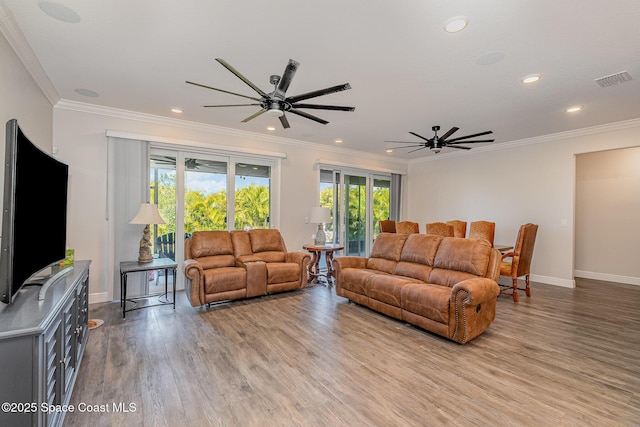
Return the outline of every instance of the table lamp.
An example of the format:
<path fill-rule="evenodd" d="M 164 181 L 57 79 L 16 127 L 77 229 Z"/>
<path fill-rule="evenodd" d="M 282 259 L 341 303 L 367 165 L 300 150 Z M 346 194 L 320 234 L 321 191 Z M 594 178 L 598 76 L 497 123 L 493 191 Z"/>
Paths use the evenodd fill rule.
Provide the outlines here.
<path fill-rule="evenodd" d="M 321 246 L 326 244 L 326 235 L 323 226 L 323 224 L 331 221 L 331 216 L 330 209 L 326 207 L 313 207 L 310 216 L 310 223 L 318 223 L 318 228 L 315 240 L 314 245 Z"/>
<path fill-rule="evenodd" d="M 141 203 L 137 214 L 128 222 L 131 224 L 145 224 L 145 226 L 142 239 L 140 241 L 138 263 L 145 263 L 152 262 L 153 259 L 151 249 L 150 229 L 149 224 L 165 224 L 165 222 L 159 213 L 157 204 Z"/>

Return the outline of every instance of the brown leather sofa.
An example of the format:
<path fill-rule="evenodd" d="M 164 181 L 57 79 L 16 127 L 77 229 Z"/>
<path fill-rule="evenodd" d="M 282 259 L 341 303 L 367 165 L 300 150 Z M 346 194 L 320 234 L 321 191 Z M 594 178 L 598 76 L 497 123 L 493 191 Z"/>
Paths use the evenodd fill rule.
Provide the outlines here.
<path fill-rule="evenodd" d="M 257 229 L 246 231 L 203 231 L 195 232 L 185 242 L 185 254 L 184 273 L 186 277 L 185 289 L 191 305 L 195 307 L 215 302 L 246 298 L 303 288 L 306 284 L 307 267 L 310 259 L 309 254 L 302 252 L 288 252 L 279 230 L 269 229 Z"/>
<path fill-rule="evenodd" d="M 359 257 L 339 257 L 334 260 L 336 271 L 336 294 L 392 317 L 399 319 L 463 344 L 480 335 L 495 319 L 497 297 L 500 291 L 497 283 L 501 256 L 486 240 L 469 239 L 421 234 L 404 234 L 381 233 L 376 239 L 369 258 Z"/>

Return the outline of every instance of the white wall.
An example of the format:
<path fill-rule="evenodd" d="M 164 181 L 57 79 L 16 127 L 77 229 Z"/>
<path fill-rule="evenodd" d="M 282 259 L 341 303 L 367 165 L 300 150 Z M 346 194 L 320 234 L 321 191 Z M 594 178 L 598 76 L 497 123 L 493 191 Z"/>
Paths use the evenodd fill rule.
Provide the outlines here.
<path fill-rule="evenodd" d="M 90 286 L 91 302 L 111 299 L 114 267 L 111 260 L 113 238 L 107 213 L 107 145 L 106 130 L 228 146 L 250 148 L 274 152 L 287 153 L 281 164 L 281 194 L 279 227 L 290 251 L 299 250 L 315 231 L 316 225 L 304 223 L 304 218 L 308 217 L 312 206 L 316 206 L 318 201 L 319 171 L 313 165 L 319 159 L 342 163 L 346 157 L 354 167 L 368 168 L 406 172 L 408 162 L 388 159 L 378 156 L 369 156 L 342 149 L 279 139 L 270 136 L 238 132 L 176 120 L 62 101 L 54 109 L 54 143 L 58 148 L 60 158 L 70 165 L 69 218 L 68 245 L 76 250 L 76 259 L 92 259 Z M 132 260 L 137 256 L 137 247 L 132 249 Z"/>
<path fill-rule="evenodd" d="M 576 237 L 575 241 L 576 253 L 575 271 L 576 276 L 628 283 L 640 284 L 640 250 L 638 246 L 640 239 L 640 227 L 637 223 L 640 219 L 640 147 L 579 154 L 576 159 Z"/>
<path fill-rule="evenodd" d="M 484 148 L 476 148 L 467 152 L 433 156 L 423 161 L 412 161 L 409 166 L 408 217 L 420 222 L 422 228 L 426 222 L 455 219 L 470 221 L 487 220 L 496 222 L 496 243 L 514 244 L 520 224 L 530 222 L 537 223 L 539 227 L 532 267 L 532 280 L 570 287 L 574 287 L 574 220 L 575 154 L 627 147 L 640 146 L 640 120 L 630 121 L 544 137 Z M 566 218 L 567 226 L 560 225 Z"/>
<path fill-rule="evenodd" d="M 5 150 L 5 130 L 6 122 L 11 119 L 17 119 L 20 127 L 28 138 L 46 152 L 51 153 L 52 147 L 52 135 L 53 107 L 35 82 L 2 34 L 0 35 L 0 138 L 3 142 L 0 149 L 0 164 L 4 164 Z M 0 172 L 0 204 L 3 199 L 4 175 L 4 167 Z M 0 209 L 0 222 L 2 218 L 2 213 Z"/>

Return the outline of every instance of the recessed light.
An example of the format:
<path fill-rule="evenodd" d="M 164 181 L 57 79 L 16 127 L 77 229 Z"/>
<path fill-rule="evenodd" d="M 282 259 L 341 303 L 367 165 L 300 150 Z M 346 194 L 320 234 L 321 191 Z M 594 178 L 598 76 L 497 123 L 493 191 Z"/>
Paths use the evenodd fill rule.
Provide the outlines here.
<path fill-rule="evenodd" d="M 171 108 L 171 112 L 178 114 L 182 114 L 183 112 L 183 110 L 179 108 L 175 107 L 173 108 Z"/>
<path fill-rule="evenodd" d="M 343 142 L 344 141 L 340 139 L 336 139 L 335 142 L 337 144 L 342 144 Z"/>
<path fill-rule="evenodd" d="M 66 23 L 79 23 L 81 20 L 80 16 L 72 9 L 66 6 L 59 3 L 48 1 L 39 1 L 38 3 L 39 7 L 44 13 L 53 18 Z"/>
<path fill-rule="evenodd" d="M 521 82 L 525 84 L 531 84 L 539 81 L 541 77 L 539 74 L 531 74 L 526 76 L 521 79 Z"/>
<path fill-rule="evenodd" d="M 573 106 L 566 109 L 567 114 L 568 113 L 573 113 L 581 111 L 582 107 L 580 106 Z"/>
<path fill-rule="evenodd" d="M 460 31 L 464 29 L 468 24 L 468 18 L 463 16 L 458 16 L 448 20 L 445 24 L 444 29 L 449 33 L 455 33 Z"/>
<path fill-rule="evenodd" d="M 386 153 L 392 153 L 393 151 L 393 149 L 386 149 L 386 151 L 385 149 Z"/>
<path fill-rule="evenodd" d="M 74 91 L 80 95 L 88 97 L 98 97 L 99 95 L 98 93 L 92 90 L 87 89 L 83 88 L 78 88 Z"/>
<path fill-rule="evenodd" d="M 273 126 L 268 126 L 266 129 L 270 131 L 274 131 L 276 128 Z"/>

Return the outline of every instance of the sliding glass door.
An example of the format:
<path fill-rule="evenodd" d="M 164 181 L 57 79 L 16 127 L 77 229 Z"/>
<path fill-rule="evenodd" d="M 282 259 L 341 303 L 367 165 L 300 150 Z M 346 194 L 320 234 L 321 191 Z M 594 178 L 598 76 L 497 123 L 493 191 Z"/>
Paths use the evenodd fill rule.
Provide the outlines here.
<path fill-rule="evenodd" d="M 332 214 L 332 224 L 326 224 L 328 241 L 344 244 L 344 255 L 366 256 L 369 254 L 372 242 L 379 233 L 379 220 L 388 218 L 389 214 L 390 192 L 390 177 L 382 175 L 345 171 L 322 169 L 320 173 L 320 206 L 330 207 Z"/>
<path fill-rule="evenodd" d="M 154 225 L 152 231 L 152 240 L 156 256 L 173 258 L 180 264 L 184 261 L 184 240 L 194 231 L 271 228 L 274 209 L 273 173 L 278 162 L 253 158 L 248 158 L 152 148 L 150 152 L 150 200 L 159 205 L 159 212 L 167 224 Z M 163 277 L 150 277 L 150 291 L 159 282 L 164 292 Z M 182 275 L 178 275 L 178 286 L 181 286 Z"/>

